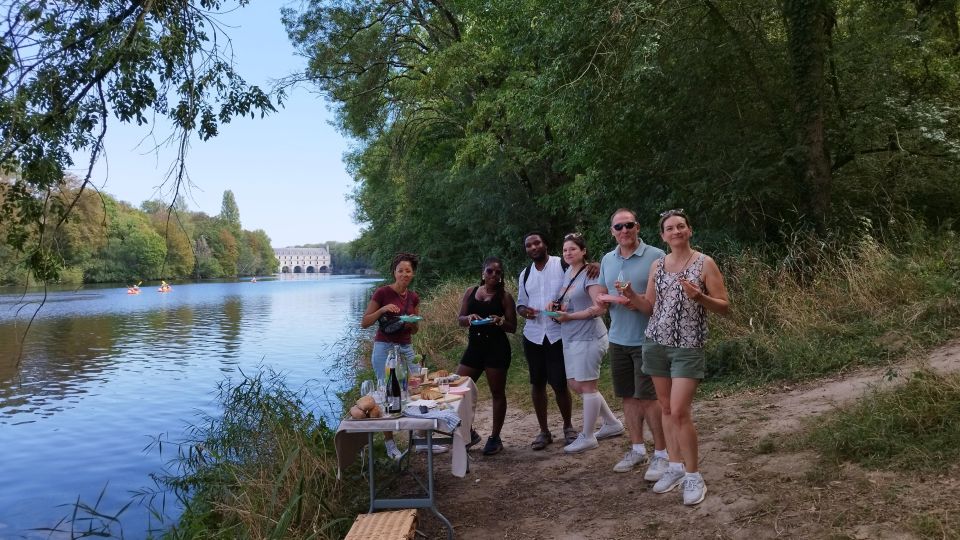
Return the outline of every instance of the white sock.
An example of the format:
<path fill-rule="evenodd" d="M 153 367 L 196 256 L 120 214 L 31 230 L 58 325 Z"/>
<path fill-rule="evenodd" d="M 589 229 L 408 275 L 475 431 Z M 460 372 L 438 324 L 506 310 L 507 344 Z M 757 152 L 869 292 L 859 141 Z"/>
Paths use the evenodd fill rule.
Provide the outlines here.
<path fill-rule="evenodd" d="M 646 449 L 644 444 L 643 443 L 640 443 L 636 444 L 632 444 L 632 451 L 641 455 L 646 455 Z"/>
<path fill-rule="evenodd" d="M 616 416 L 609 407 L 602 394 L 598 392 L 597 394 L 600 399 L 600 415 L 603 420 L 605 424 L 615 425 L 620 423 Z"/>
<path fill-rule="evenodd" d="M 582 393 L 583 411 L 583 433 L 587 435 L 593 435 L 597 417 L 601 407 L 602 396 L 598 392 Z"/>
<path fill-rule="evenodd" d="M 669 462 L 669 470 L 674 471 L 679 471 L 684 472 L 684 468 L 683 463 L 675 462 Z"/>
<path fill-rule="evenodd" d="M 392 439 L 387 439 L 389 440 L 385 440 L 385 445 L 386 449 L 388 452 L 397 449 L 396 442 Z"/>
<path fill-rule="evenodd" d="M 666 450 L 662 450 L 655 450 L 654 452 L 654 456 L 659 458 L 668 459 L 668 454 Z"/>

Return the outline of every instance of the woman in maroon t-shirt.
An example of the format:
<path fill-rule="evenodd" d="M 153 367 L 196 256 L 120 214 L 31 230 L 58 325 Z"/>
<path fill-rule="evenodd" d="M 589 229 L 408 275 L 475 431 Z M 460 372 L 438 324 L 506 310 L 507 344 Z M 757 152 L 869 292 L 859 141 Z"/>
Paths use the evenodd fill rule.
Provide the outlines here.
<path fill-rule="evenodd" d="M 394 258 L 391 265 L 391 271 L 395 282 L 379 288 L 374 292 L 361 321 L 361 328 L 367 328 L 376 323 L 383 314 L 405 315 L 418 315 L 419 296 L 409 288 L 414 277 L 418 263 L 418 257 L 410 253 L 398 253 Z M 409 368 L 414 356 L 414 352 L 411 343 L 411 336 L 418 331 L 418 323 L 404 323 L 403 330 L 387 335 L 378 328 L 374 341 L 371 363 L 377 378 L 385 380 L 385 367 L 387 354 L 395 345 L 399 345 L 401 356 Z M 394 442 L 392 433 L 384 433 L 388 455 L 396 459 L 401 455 Z"/>

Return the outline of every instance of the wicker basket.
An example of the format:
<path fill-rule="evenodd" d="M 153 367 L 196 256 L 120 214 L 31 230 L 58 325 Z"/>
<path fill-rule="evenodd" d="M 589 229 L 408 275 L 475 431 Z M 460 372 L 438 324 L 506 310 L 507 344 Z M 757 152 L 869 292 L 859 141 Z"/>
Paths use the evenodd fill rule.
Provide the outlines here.
<path fill-rule="evenodd" d="M 412 509 L 358 515 L 344 540 L 413 540 L 415 536 L 417 517 L 417 510 Z"/>

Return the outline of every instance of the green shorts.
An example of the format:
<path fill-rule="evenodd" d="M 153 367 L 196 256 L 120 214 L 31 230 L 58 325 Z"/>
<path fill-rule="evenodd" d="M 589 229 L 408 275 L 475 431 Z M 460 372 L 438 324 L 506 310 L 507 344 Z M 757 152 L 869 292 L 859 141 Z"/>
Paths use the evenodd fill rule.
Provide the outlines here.
<path fill-rule="evenodd" d="M 669 347 L 649 341 L 643 344 L 643 361 L 642 370 L 645 374 L 656 377 L 703 379 L 705 375 L 705 356 L 703 348 L 685 348 Z"/>
<path fill-rule="evenodd" d="M 623 398 L 634 398 L 642 400 L 657 400 L 656 393 L 651 377 L 641 371 L 643 354 L 641 346 L 626 346 L 610 343 L 609 348 L 611 363 L 611 373 L 615 396 Z"/>

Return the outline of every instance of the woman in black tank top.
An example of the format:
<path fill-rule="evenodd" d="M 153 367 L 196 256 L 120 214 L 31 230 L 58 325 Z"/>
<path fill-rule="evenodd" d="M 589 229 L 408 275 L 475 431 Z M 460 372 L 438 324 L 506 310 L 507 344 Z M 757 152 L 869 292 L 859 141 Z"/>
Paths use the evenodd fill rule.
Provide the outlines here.
<path fill-rule="evenodd" d="M 504 289 L 502 263 L 497 257 L 489 257 L 484 261 L 481 285 L 468 288 L 464 293 L 458 319 L 458 324 L 469 328 L 468 347 L 464 353 L 457 371 L 459 375 L 470 376 L 475 382 L 484 373 L 491 391 L 493 408 L 493 420 L 492 431 L 483 450 L 484 455 L 497 454 L 502 448 L 500 434 L 507 407 L 505 391 L 507 371 L 510 363 L 511 349 L 506 333 L 514 333 L 517 326 L 514 297 Z M 471 432 L 471 446 L 481 439 L 476 432 Z"/>

